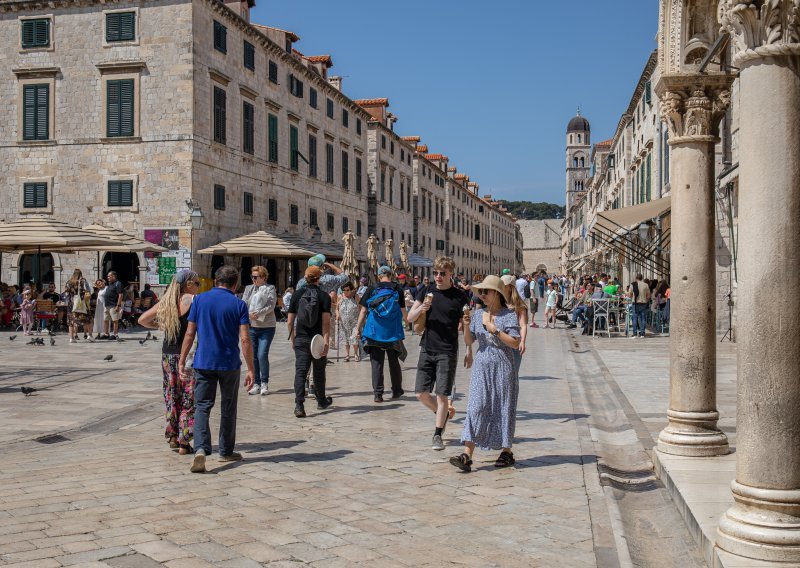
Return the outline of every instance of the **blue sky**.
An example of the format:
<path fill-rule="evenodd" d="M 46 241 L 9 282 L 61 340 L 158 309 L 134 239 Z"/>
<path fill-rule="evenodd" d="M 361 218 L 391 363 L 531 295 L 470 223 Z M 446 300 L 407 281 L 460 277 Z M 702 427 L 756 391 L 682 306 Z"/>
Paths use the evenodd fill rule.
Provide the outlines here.
<path fill-rule="evenodd" d="M 290 0 L 256 0 L 252 21 L 291 30 L 301 37 L 295 48 L 307 55 L 331 54 L 334 62 L 332 74 L 344 76 L 343 90 L 351 99 L 389 97 L 391 110 L 399 119 L 394 129 L 401 135 L 420 135 L 431 151 L 448 155 L 451 164 L 480 184 L 480 192 L 504 199 L 564 203 L 565 126 L 578 107 L 591 122 L 593 143 L 610 138 L 657 40 L 658 0 L 512 0 L 491 2 L 476 0 Z"/>

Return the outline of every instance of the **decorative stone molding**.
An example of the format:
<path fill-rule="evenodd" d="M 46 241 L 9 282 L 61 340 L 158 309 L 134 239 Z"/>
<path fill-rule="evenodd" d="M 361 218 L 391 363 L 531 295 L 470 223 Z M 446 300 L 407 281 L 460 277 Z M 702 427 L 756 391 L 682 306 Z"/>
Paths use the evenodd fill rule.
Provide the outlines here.
<path fill-rule="evenodd" d="M 730 102 L 730 89 L 734 76 L 727 74 L 703 75 L 687 75 L 663 76 L 656 89 L 659 94 L 661 115 L 669 130 L 669 141 L 671 145 L 692 142 L 715 142 L 719 135 L 719 124 Z"/>
<path fill-rule="evenodd" d="M 734 65 L 739 65 L 755 59 L 776 56 L 800 56 L 800 0 L 721 0 L 718 9 L 718 18 L 723 30 L 728 32 L 733 39 L 734 54 L 733 59 Z"/>

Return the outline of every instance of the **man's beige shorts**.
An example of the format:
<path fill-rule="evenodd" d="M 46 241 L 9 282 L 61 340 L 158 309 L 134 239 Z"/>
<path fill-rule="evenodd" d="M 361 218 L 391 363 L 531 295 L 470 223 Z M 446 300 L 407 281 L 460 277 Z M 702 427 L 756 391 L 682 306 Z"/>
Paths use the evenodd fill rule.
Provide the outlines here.
<path fill-rule="evenodd" d="M 118 321 L 120 318 L 121 310 L 119 310 L 115 307 L 106 307 L 104 310 L 104 320 L 114 322 Z"/>

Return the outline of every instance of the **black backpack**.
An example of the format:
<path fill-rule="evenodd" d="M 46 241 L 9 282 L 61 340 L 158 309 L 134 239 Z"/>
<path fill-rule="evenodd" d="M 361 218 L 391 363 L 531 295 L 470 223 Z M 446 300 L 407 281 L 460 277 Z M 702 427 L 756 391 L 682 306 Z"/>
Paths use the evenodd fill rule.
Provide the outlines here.
<path fill-rule="evenodd" d="M 297 313 L 297 325 L 307 328 L 315 327 L 319 319 L 320 307 L 319 296 L 316 289 L 306 287 L 302 296 L 298 302 Z"/>
<path fill-rule="evenodd" d="M 526 285 L 524 289 L 524 295 L 525 299 L 530 299 L 532 295 L 530 287 L 530 283 L 526 283 Z"/>

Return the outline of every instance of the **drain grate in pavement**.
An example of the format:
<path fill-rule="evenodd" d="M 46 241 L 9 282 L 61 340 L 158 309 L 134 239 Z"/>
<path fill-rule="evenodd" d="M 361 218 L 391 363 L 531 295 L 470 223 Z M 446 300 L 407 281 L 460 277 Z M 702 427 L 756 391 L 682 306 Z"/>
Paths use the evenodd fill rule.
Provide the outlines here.
<path fill-rule="evenodd" d="M 66 437 L 59 434 L 54 434 L 52 435 L 48 435 L 37 438 L 35 438 L 35 441 L 44 444 L 54 444 L 69 441 L 69 438 Z"/>

